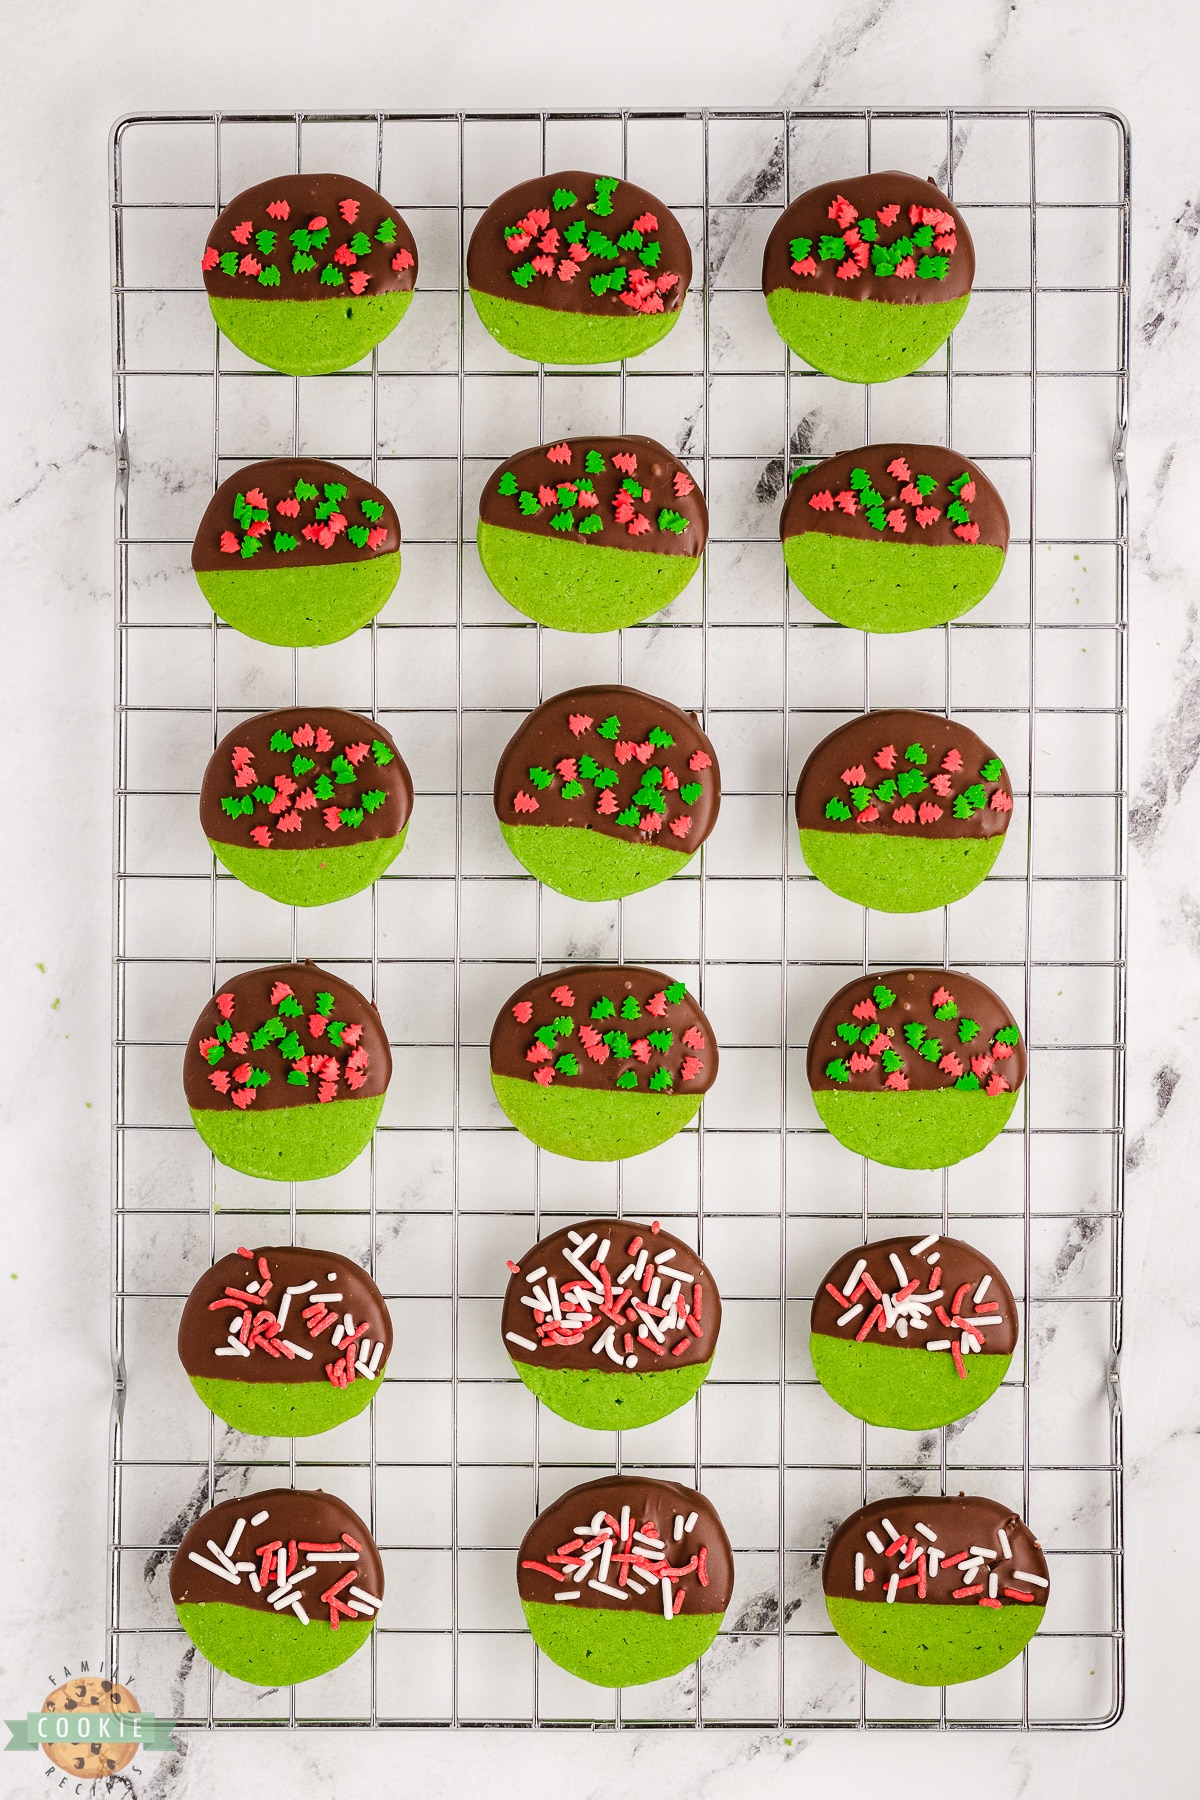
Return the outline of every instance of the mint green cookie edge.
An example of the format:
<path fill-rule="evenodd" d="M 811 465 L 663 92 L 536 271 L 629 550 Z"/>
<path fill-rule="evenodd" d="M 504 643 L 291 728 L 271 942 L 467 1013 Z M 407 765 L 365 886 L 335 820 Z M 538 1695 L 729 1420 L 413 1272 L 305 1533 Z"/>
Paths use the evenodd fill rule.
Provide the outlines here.
<path fill-rule="evenodd" d="M 554 1663 L 593 1685 L 608 1687 L 635 1686 L 681 1673 L 707 1651 L 718 1634 L 724 1613 L 680 1613 L 671 1620 L 645 1612 L 578 1607 L 573 1603 L 541 1603 L 522 1600 L 521 1605 L 532 1636 L 539 1647 Z"/>
<path fill-rule="evenodd" d="M 533 1081 L 493 1073 L 492 1085 L 502 1110 L 519 1131 L 540 1147 L 576 1161 L 614 1161 L 651 1150 L 677 1134 L 697 1113 L 704 1095 L 542 1087 Z"/>
<path fill-rule="evenodd" d="M 500 821 L 500 829 L 513 856 L 544 885 L 571 898 L 593 901 L 611 900 L 641 892 L 683 872 L 695 856 L 650 843 L 630 843 L 584 827 L 513 826 Z"/>
<path fill-rule="evenodd" d="M 186 1635 L 214 1667 L 262 1689 L 289 1686 L 320 1676 L 341 1665 L 360 1650 L 373 1631 L 374 1620 L 343 1618 L 336 1631 L 324 1620 L 312 1616 L 305 1626 L 289 1610 L 281 1614 L 267 1613 L 226 1602 L 180 1602 L 175 1609 Z"/>
<path fill-rule="evenodd" d="M 945 342 L 966 311 L 970 294 L 948 301 L 878 301 L 778 288 L 765 297 L 773 326 L 792 350 L 817 370 L 843 381 L 871 384 L 897 379 L 922 367 Z"/>
<path fill-rule="evenodd" d="M 197 583 L 213 611 L 228 625 L 256 641 L 283 647 L 318 647 L 338 642 L 370 623 L 389 599 L 401 573 L 401 552 L 384 552 L 370 560 L 336 564 L 262 568 L 240 565 L 218 570 L 194 570 Z"/>
<path fill-rule="evenodd" d="M 371 886 L 402 852 L 408 828 L 407 824 L 395 835 L 321 849 L 275 849 L 226 844 L 211 837 L 207 840 L 215 856 L 243 885 L 274 898 L 283 904 L 310 907 L 329 904 L 352 896 Z"/>
<path fill-rule="evenodd" d="M 382 1384 L 384 1369 L 375 1377 L 358 1377 L 344 1388 L 336 1387 L 324 1375 L 299 1383 L 248 1382 L 222 1378 L 188 1375 L 192 1386 L 207 1408 L 231 1427 L 248 1435 L 278 1437 L 307 1437 L 326 1432 L 365 1410 Z M 323 1370 L 322 1354 L 335 1358 L 338 1352 L 327 1348 L 323 1353 L 318 1342 L 314 1347 L 313 1369 Z"/>
<path fill-rule="evenodd" d="M 1004 567 L 1005 551 L 994 545 L 932 545 L 856 539 L 816 530 L 784 538 L 783 555 L 791 578 L 804 597 L 823 614 L 852 629 L 890 634 L 926 629 L 947 623 L 975 607 L 991 589 Z"/>
<path fill-rule="evenodd" d="M 412 300 L 414 289 L 354 297 L 346 287 L 335 297 L 315 299 L 252 299 L 209 294 L 210 309 L 221 332 L 240 350 L 256 362 L 289 375 L 312 376 L 339 371 L 361 360 L 399 324 Z"/>
<path fill-rule="evenodd" d="M 702 559 L 673 554 L 661 555 L 637 548 L 594 543 L 590 538 L 549 539 L 539 534 L 479 521 L 475 538 L 482 566 L 496 590 L 522 616 L 555 629 L 585 634 L 608 632 L 639 623 L 664 609 L 689 585 Z"/>
<path fill-rule="evenodd" d="M 1006 838 L 1003 831 L 987 838 L 928 838 L 864 833 L 857 837 L 844 833 L 803 827 L 799 833 L 802 854 L 809 871 L 836 895 L 871 909 L 895 914 L 926 911 L 953 903 L 974 890 L 989 875 Z"/>
<path fill-rule="evenodd" d="M 928 1353 L 921 1339 L 942 1336 L 932 1328 L 926 1333 L 916 1333 L 907 1347 L 810 1332 L 810 1353 L 816 1377 L 830 1398 L 850 1414 L 873 1426 L 922 1432 L 955 1422 L 981 1407 L 999 1387 L 1011 1363 L 1011 1355 L 973 1353 L 964 1358 L 965 1378 L 959 1376 L 949 1353 Z"/>
<path fill-rule="evenodd" d="M 1032 1603 L 1007 1602 L 999 1609 L 932 1602 L 886 1604 L 883 1600 L 862 1601 L 826 1595 L 826 1606 L 835 1630 L 851 1651 L 870 1667 L 893 1678 L 918 1686 L 955 1685 L 992 1674 L 1012 1661 L 1032 1639 L 1044 1618 L 1045 1607 Z"/>
<path fill-rule="evenodd" d="M 191 1117 L 202 1139 L 220 1162 L 243 1173 L 270 1180 L 303 1181 L 333 1176 L 348 1166 L 368 1145 L 384 1104 L 385 1095 L 342 1099 L 321 1103 L 302 1103 L 261 1112 L 190 1108 Z"/>
<path fill-rule="evenodd" d="M 711 1371 L 712 1357 L 702 1364 L 619 1372 L 615 1369 L 559 1370 L 520 1361 L 510 1353 L 510 1360 L 526 1387 L 557 1415 L 585 1428 L 601 1431 L 634 1429 L 656 1421 L 679 1409 L 696 1393 Z M 649 1361 L 649 1352 L 639 1352 Z"/>
<path fill-rule="evenodd" d="M 558 311 L 523 300 L 507 299 L 471 288 L 470 297 L 486 330 L 506 349 L 528 361 L 574 366 L 627 360 L 644 352 L 669 334 L 681 315 L 681 311 L 612 317 Z"/>
<path fill-rule="evenodd" d="M 817 1113 L 832 1135 L 850 1150 L 887 1166 L 914 1169 L 938 1169 L 951 1166 L 984 1149 L 1005 1127 L 1015 1107 L 1019 1089 L 989 1097 L 982 1090 L 951 1089 L 861 1092 L 814 1089 L 812 1096 Z"/>

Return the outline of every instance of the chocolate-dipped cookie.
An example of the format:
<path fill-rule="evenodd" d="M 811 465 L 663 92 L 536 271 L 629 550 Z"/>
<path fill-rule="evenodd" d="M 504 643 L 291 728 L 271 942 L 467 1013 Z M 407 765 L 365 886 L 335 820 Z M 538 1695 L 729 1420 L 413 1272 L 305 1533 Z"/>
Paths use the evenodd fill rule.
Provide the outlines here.
<path fill-rule="evenodd" d="M 868 1666 L 895 1679 L 922 1686 L 952 1685 L 994 1673 L 1018 1655 L 1042 1624 L 1049 1595 L 1049 1571 L 1039 1543 L 1019 1517 L 997 1501 L 985 1498 L 900 1495 L 872 1502 L 846 1518 L 831 1538 L 823 1561 L 823 1586 L 829 1617 L 842 1640 Z"/>
<path fill-rule="evenodd" d="M 796 789 L 796 812 L 802 854 L 810 871 L 833 892 L 858 904 L 886 912 L 917 912 L 948 904 L 971 892 L 988 875 L 1001 849 L 1013 808 L 1012 786 L 1001 759 L 974 732 L 956 720 L 928 713 L 892 710 L 863 714 L 830 734 L 809 754 Z"/>
<path fill-rule="evenodd" d="M 335 707 L 283 708 L 241 721 L 219 744 L 206 768 L 199 801 L 200 823 L 219 862 L 246 885 L 289 905 L 315 906 L 346 898 L 371 885 L 391 864 L 403 848 L 413 801 L 410 774 L 390 734 L 372 720 Z"/>
<path fill-rule="evenodd" d="M 720 803 L 720 777 L 714 748 L 694 716 L 661 699 L 625 686 L 588 686 L 557 695 L 532 712 L 505 747 L 497 766 L 493 799 L 503 837 L 519 861 L 544 884 L 575 899 L 609 900 L 644 890 L 684 870 L 715 825 Z"/>
<path fill-rule="evenodd" d="M 816 1110 L 829 1131 L 850 1149 L 889 1166 L 926 1169 L 944 1168 L 980 1151 L 1001 1131 L 1012 1114 L 1026 1071 L 1026 1052 L 1018 1025 L 1002 999 L 982 982 L 956 969 L 906 969 L 859 975 L 832 997 L 809 1034 L 807 1073 Z"/>
<path fill-rule="evenodd" d="M 673 453 L 651 438 L 628 434 L 618 437 L 571 438 L 519 452 L 492 473 L 481 495 L 477 544 L 484 569 L 500 593 L 524 616 L 558 629 L 596 633 L 631 625 L 656 613 L 677 597 L 698 569 L 707 538 L 708 518 L 704 497 L 688 470 Z"/>
<path fill-rule="evenodd" d="M 762 285 L 772 323 L 788 345 L 815 368 L 845 381 L 873 383 L 893 379 L 918 369 L 939 349 L 967 309 L 975 266 L 973 245 L 964 220 L 947 196 L 929 181 L 894 170 L 814 186 L 791 203 L 772 229 L 764 251 Z"/>
<path fill-rule="evenodd" d="M 797 471 L 781 514 L 780 530 L 785 560 L 794 583 L 815 608 L 848 627 L 882 633 L 904 632 L 940 625 L 966 612 L 987 594 L 1002 570 L 1009 538 L 1009 518 L 998 491 L 978 467 L 952 450 L 925 444 L 889 443 L 862 447 Z"/>
<path fill-rule="evenodd" d="M 553 364 L 592 364 L 634 357 L 664 337 L 676 323 L 693 272 L 690 248 L 679 222 L 658 198 L 630 182 L 580 171 L 560 171 L 524 181 L 499 196 L 477 221 L 467 251 L 467 275 L 473 304 L 484 326 L 506 349 L 529 360 Z"/>
<path fill-rule="evenodd" d="M 615 1687 L 635 1685 L 677 1674 L 702 1655 L 715 1639 L 732 1594 L 734 1568 L 730 1543 L 713 1505 L 699 1493 L 676 1483 L 635 1476 L 608 1476 L 575 1487 L 541 1512 L 527 1532 L 517 1556 L 517 1581 L 522 1608 L 535 1642 L 557 1665 L 596 1685 Z"/>
<path fill-rule="evenodd" d="M 561 1417 L 596 1430 L 630 1429 L 653 1422 L 682 1406 L 708 1377 L 720 1329 L 721 1303 L 715 1280 L 694 1249 L 658 1225 L 611 1219 L 587 1220 L 544 1237 L 516 1263 L 511 1261 L 501 1323 L 505 1347 L 525 1386 Z"/>
<path fill-rule="evenodd" d="M 610 1161 L 641 1153 L 669 1139 L 691 1121 L 717 1074 L 718 1052 L 711 1025 L 682 982 L 653 969 L 629 966 L 581 965 L 542 974 L 521 986 L 502 1007 L 491 1032 L 490 1051 L 492 1085 L 501 1107 L 513 1124 L 540 1147 L 577 1160 Z"/>
<path fill-rule="evenodd" d="M 369 1638 L 384 1595 L 384 1572 L 379 1552 L 364 1521 L 343 1501 L 325 1492 L 278 1488 L 223 1502 L 201 1515 L 184 1535 L 170 1567 L 170 1590 L 182 1628 L 211 1665 L 263 1689 L 284 1686 L 320 1676 L 349 1659 Z"/>
<path fill-rule="evenodd" d="M 201 265 L 210 306 L 218 327 L 247 357 L 291 375 L 315 375 L 344 368 L 360 360 L 397 325 L 411 302 L 417 271 L 417 246 L 403 217 L 376 190 L 344 175 L 284 174 L 242 191 L 224 208 L 209 231 Z"/>
<path fill-rule="evenodd" d="M 383 606 L 397 583 L 401 567 L 400 530 L 395 508 L 381 489 L 337 464 L 312 458 L 278 458 L 245 466 L 221 484 L 207 506 L 194 541 L 191 560 L 197 582 L 217 616 L 257 641 L 294 647 L 323 645 L 339 640 L 368 623 Z"/>
<path fill-rule="evenodd" d="M 844 1252 L 822 1280 L 811 1311 L 810 1352 L 814 1370 L 825 1391 L 850 1413 L 872 1425 L 910 1430 L 930 1430 L 966 1416 L 990 1398 L 1007 1373 L 1018 1338 L 1018 1312 L 1012 1293 L 999 1268 L 979 1251 L 958 1239 L 930 1235 L 881 1240 Z"/>
<path fill-rule="evenodd" d="M 374 1006 L 352 985 L 308 962 L 256 969 L 231 978 L 204 1008 L 189 1038 L 184 1061 L 185 1096 L 197 1131 L 219 1160 L 241 1172 L 274 1180 L 309 1180 L 339 1173 L 367 1146 L 381 1112 L 391 1071 L 391 1058 L 385 1030 Z"/>
<path fill-rule="evenodd" d="M 178 1333 L 178 1355 L 196 1392 L 213 1413 L 238 1430 L 262 1436 L 301 1437 L 325 1431 L 365 1410 L 383 1380 L 392 1343 L 391 1319 L 385 1302 L 374 1281 L 358 1264 L 334 1252 L 292 1246 L 239 1247 L 221 1259 L 195 1284 L 183 1310 Z"/>

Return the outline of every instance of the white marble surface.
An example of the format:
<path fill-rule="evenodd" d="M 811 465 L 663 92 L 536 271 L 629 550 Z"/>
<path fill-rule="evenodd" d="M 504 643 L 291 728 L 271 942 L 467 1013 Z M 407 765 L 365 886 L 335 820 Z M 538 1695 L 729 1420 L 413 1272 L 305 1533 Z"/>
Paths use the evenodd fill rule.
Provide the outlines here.
<path fill-rule="evenodd" d="M 38 773 L 23 782 L 22 855 L 5 867 L 2 918 L 10 1013 L 19 1023 L 0 1098 L 7 1202 L 6 1421 L 14 1483 L 4 1570 L 9 1607 L 0 1655 L 0 1700 L 10 1716 L 38 1704 L 46 1677 L 98 1652 L 102 1621 L 108 1357 L 108 1088 L 111 645 L 111 447 L 104 141 L 112 117 L 131 109 L 308 105 L 486 107 L 549 104 L 1090 104 L 1119 107 L 1131 120 L 1135 144 L 1133 586 L 1134 817 L 1127 1347 L 1129 1703 L 1124 1722 L 1106 1735 L 954 1738 L 734 1732 L 589 1738 L 553 1734 L 192 1734 L 181 1758 L 144 1758 L 137 1794 L 197 1796 L 236 1786 L 261 1792 L 455 1795 L 481 1782 L 502 1796 L 555 1782 L 586 1798 L 638 1780 L 708 1797 L 884 1780 L 901 1796 L 947 1780 L 986 1781 L 990 1795 L 1140 1793 L 1153 1776 L 1172 1793 L 1189 1791 L 1190 1587 L 1173 1547 L 1195 1513 L 1198 1310 L 1183 1279 L 1170 1289 L 1171 1248 L 1192 1228 L 1190 1165 L 1197 1086 L 1185 1054 L 1200 996 L 1200 900 L 1193 873 L 1200 696 L 1185 532 L 1195 472 L 1196 333 L 1187 311 L 1200 276 L 1191 67 L 1197 27 L 1187 8 L 1099 6 L 880 0 L 817 10 L 771 3 L 640 16 L 560 15 L 541 6 L 415 8 L 210 5 L 203 18 L 101 1 L 91 8 L 51 4 L 8 22 L 5 43 L 10 96 L 3 120 L 10 260 L 8 477 L 4 489 L 11 650 L 1 672 L 11 752 Z M 5 1764 L 12 1793 L 42 1792 L 46 1776 L 32 1761 Z"/>

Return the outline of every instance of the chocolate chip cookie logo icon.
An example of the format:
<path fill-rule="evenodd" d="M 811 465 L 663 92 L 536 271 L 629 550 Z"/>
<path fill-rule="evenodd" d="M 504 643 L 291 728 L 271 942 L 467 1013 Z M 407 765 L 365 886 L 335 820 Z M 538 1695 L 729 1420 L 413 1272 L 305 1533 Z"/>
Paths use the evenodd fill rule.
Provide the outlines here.
<path fill-rule="evenodd" d="M 140 1750 L 168 1750 L 176 1747 L 170 1735 L 173 1723 L 143 1712 L 135 1696 L 124 1682 L 104 1674 L 90 1675 L 85 1661 L 79 1673 L 66 1679 L 48 1693 L 39 1712 L 30 1712 L 23 1718 L 5 1720 L 11 1736 L 6 1751 L 44 1751 L 50 1762 L 80 1783 L 101 1781 L 129 1767 Z"/>

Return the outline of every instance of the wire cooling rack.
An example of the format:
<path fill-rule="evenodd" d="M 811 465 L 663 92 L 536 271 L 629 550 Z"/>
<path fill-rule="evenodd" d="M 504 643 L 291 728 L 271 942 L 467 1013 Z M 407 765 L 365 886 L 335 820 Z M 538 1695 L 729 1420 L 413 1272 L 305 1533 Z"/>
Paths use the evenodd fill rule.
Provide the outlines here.
<path fill-rule="evenodd" d="M 1120 1353 L 1125 902 L 1127 517 L 1123 462 L 1129 359 L 1129 168 L 1126 124 L 1110 112 L 838 111 L 493 115 L 137 115 L 111 136 L 117 466 L 113 1321 L 110 1650 L 147 1705 L 199 1727 L 243 1724 L 1101 1728 L 1120 1716 L 1123 1687 Z M 494 759 L 520 717 L 547 694 L 594 679 L 626 680 L 698 709 L 722 756 L 723 814 L 693 873 L 614 906 L 573 904 L 539 887 L 509 859 L 490 814 Z M 559 1222 L 599 1213 L 662 1218 L 697 1244 L 722 1281 L 726 1319 L 714 1375 L 694 1402 L 658 1425 L 608 1438 L 541 1414 L 503 1357 L 498 1326 L 505 1262 Z M 473 541 L 475 502 L 489 468 L 520 446 L 571 433 L 628 429 L 655 434 L 686 458 L 708 497 L 713 529 L 703 571 L 664 616 L 598 640 L 545 632 L 512 614 L 481 575 Z M 737 1586 L 720 1638 L 701 1665 L 676 1679 L 615 1694 L 580 1683 L 539 1657 L 521 1624 L 512 1554 L 534 1512 L 568 1487 L 612 1466 L 661 1473 L 701 1487 L 720 1509 L 737 1552 Z M 241 1178 L 211 1161 L 187 1120 L 178 1069 L 186 1032 L 215 981 L 237 968 L 309 954 L 376 995 L 393 1042 L 395 1076 L 373 1148 L 339 1178 L 290 1188 Z M 721 1038 L 723 1071 L 695 1129 L 623 1167 L 576 1165 L 535 1151 L 492 1106 L 485 1050 L 494 1010 L 534 970 L 575 960 L 644 960 L 693 983 Z M 1025 1026 L 1031 1054 L 1022 1110 L 986 1152 L 945 1173 L 900 1172 L 862 1163 L 821 1131 L 803 1077 L 805 1033 L 826 998 L 857 969 L 911 963 L 965 967 L 998 988 Z M 461 283 L 464 244 L 481 209 L 508 184 L 561 165 L 621 171 L 666 199 L 691 235 L 698 279 L 672 336 L 628 366 L 550 371 L 517 363 L 479 329 Z M 757 282 L 764 238 L 790 196 L 817 182 L 890 166 L 932 176 L 967 216 L 979 255 L 974 301 L 948 349 L 917 374 L 873 390 L 838 384 L 793 361 L 768 325 Z M 789 797 L 805 754 L 839 721 L 880 704 L 953 711 L 1004 755 L 1018 798 L 997 872 L 948 912 L 902 917 L 862 913 L 815 884 L 798 856 Z M 776 534 L 787 474 L 799 461 L 895 437 L 950 443 L 982 464 L 1006 497 L 1014 535 L 1002 582 L 964 621 L 891 640 L 831 626 L 788 586 Z M 997 1496 L 1032 1522 L 1054 1570 L 1048 1625 L 1008 1670 L 948 1691 L 910 1688 L 864 1670 L 830 1631 L 820 1594 L 820 1554 L 835 1523 L 870 1496 L 963 1490 Z M 287 168 L 335 168 L 377 185 L 405 212 L 420 245 L 420 286 L 407 319 L 366 363 L 317 380 L 293 380 L 250 363 L 212 329 L 197 261 L 209 220 L 241 188 Z M 377 714 L 401 743 L 418 791 L 406 853 L 369 895 L 301 914 L 251 893 L 214 867 L 195 817 L 200 773 L 215 742 L 241 715 L 312 699 Z M 368 1517 L 387 1566 L 387 1602 L 369 1651 L 300 1689 L 261 1692 L 211 1671 L 178 1630 L 166 1585 L 171 1548 L 202 1507 L 283 1481 L 335 1490 Z M 214 1254 L 280 1238 L 344 1250 L 374 1270 L 394 1313 L 397 1348 L 371 1415 L 299 1443 L 248 1438 L 217 1426 L 189 1389 L 173 1351 L 180 1301 Z M 906 1230 L 965 1234 L 1002 1264 L 1020 1300 L 1023 1337 L 1008 1380 L 982 1412 L 944 1431 L 910 1435 L 859 1427 L 816 1387 L 806 1352 L 808 1303 L 824 1267 L 850 1243 Z M 395 498 L 404 531 L 404 576 L 379 620 L 341 645 L 296 653 L 256 644 L 215 623 L 189 575 L 189 544 L 208 496 L 242 462 L 301 452 L 368 473 Z"/>

